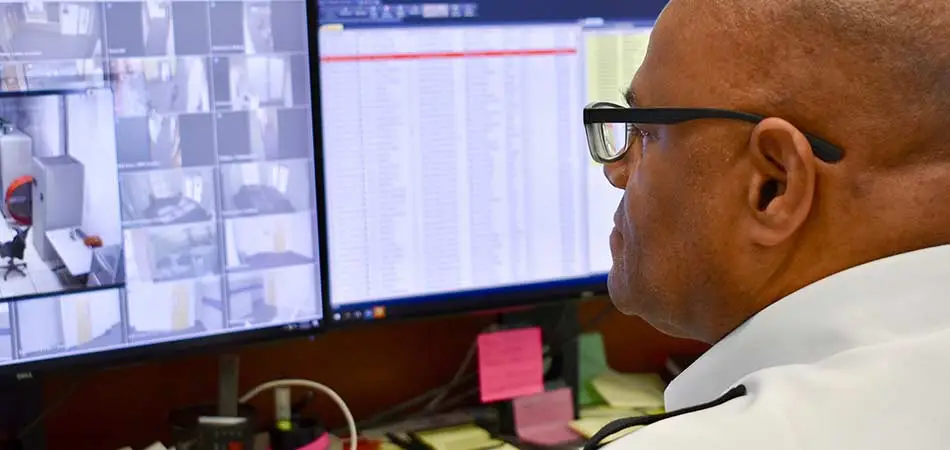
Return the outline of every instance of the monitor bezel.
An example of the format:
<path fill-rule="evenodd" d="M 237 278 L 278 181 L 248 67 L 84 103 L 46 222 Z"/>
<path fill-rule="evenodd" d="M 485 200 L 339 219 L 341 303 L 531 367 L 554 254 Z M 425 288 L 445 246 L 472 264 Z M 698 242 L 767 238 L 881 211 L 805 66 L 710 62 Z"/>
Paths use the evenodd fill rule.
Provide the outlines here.
<path fill-rule="evenodd" d="M 421 296 L 415 296 L 383 299 L 338 306 L 339 310 L 334 310 L 330 304 L 325 311 L 324 318 L 328 328 L 334 330 L 364 325 L 458 315 L 482 315 L 499 314 L 515 310 L 528 309 L 547 305 L 587 299 L 607 295 L 606 274 L 598 274 L 587 277 L 579 277 L 516 285 L 503 285 L 489 288 L 473 289 Z M 384 317 L 362 318 L 345 318 L 336 316 L 337 312 L 344 312 L 371 309 L 375 306 L 384 306 L 386 309 Z"/>
<path fill-rule="evenodd" d="M 0 380 L 12 378 L 18 380 L 35 378 L 46 373 L 56 373 L 74 371 L 94 371 L 112 369 L 149 363 L 174 358 L 211 352 L 220 352 L 239 347 L 245 348 L 257 344 L 264 344 L 282 339 L 289 339 L 313 337 L 327 331 L 325 323 L 321 318 L 317 327 L 288 329 L 288 325 L 280 325 L 251 329 L 238 329 L 228 333 L 212 334 L 196 338 L 155 342 L 144 342 L 132 346 L 65 356 L 4 365 L 0 365 Z"/>
<path fill-rule="evenodd" d="M 312 87 L 319 84 L 319 61 L 317 37 L 319 29 L 319 14 L 316 2 L 303 1 L 306 17 L 311 107 L 311 118 L 313 149 L 314 206 L 316 210 L 316 225 L 318 277 L 317 282 L 322 316 L 317 322 L 317 326 L 301 327 L 297 323 L 247 329 L 234 329 L 222 333 L 170 341 L 131 343 L 131 346 L 71 355 L 65 355 L 27 361 L 19 363 L 15 360 L 5 361 L 0 367 L 0 378 L 31 379 L 43 374 L 76 370 L 88 370 L 105 369 L 141 364 L 164 359 L 224 350 L 275 341 L 313 337 L 328 330 L 325 314 L 329 305 L 328 296 L 329 290 L 327 257 L 325 197 L 322 144 L 320 134 L 320 110 L 313 105 L 319 105 L 319 90 Z"/>

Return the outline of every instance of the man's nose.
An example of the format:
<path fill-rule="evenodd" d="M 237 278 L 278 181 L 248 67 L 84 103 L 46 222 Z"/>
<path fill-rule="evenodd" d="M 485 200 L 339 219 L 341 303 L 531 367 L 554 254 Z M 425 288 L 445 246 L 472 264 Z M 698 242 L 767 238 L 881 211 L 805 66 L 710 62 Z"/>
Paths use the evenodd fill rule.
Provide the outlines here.
<path fill-rule="evenodd" d="M 622 159 L 618 161 L 604 164 L 604 173 L 610 184 L 619 189 L 624 189 L 627 183 L 629 172 L 628 164 L 624 163 L 626 161 Z"/>

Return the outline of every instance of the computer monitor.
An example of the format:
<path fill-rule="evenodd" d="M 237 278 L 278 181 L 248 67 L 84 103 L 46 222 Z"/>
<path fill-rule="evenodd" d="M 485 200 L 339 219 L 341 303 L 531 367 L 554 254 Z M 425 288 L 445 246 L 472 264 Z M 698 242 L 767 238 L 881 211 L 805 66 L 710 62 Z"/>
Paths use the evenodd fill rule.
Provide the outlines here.
<path fill-rule="evenodd" d="M 459 3 L 345 2 L 327 0 L 320 3 L 319 63 L 320 99 L 326 195 L 329 268 L 329 300 L 333 321 L 351 322 L 513 306 L 604 291 L 606 274 L 612 264 L 607 240 L 621 192 L 611 188 L 587 154 L 581 115 L 584 105 L 593 99 L 618 102 L 645 53 L 651 27 L 666 1 L 487 0 Z"/>
<path fill-rule="evenodd" d="M 89 282 L 110 283 L 124 278 L 125 288 L 18 301 L 0 305 L 0 373 L 40 370 L 61 365 L 116 362 L 203 345 L 226 344 L 313 332 L 320 323 L 323 311 L 318 223 L 318 182 L 312 132 L 309 9 L 306 0 L 259 1 L 169 0 L 118 1 L 14 2 L 0 3 L 0 91 L 31 91 L 80 87 L 105 81 L 115 93 L 109 105 L 109 135 L 116 148 L 109 178 L 116 184 L 123 246 L 98 252 L 89 264 Z"/>

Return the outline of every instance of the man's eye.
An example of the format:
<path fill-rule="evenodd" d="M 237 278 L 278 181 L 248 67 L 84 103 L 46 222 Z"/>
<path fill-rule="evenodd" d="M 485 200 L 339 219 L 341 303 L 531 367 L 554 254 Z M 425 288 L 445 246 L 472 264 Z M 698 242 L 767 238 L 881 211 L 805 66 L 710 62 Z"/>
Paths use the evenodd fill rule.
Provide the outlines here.
<path fill-rule="evenodd" d="M 627 124 L 627 136 L 628 144 L 637 139 L 648 139 L 652 137 L 650 133 L 643 129 L 632 124 Z"/>

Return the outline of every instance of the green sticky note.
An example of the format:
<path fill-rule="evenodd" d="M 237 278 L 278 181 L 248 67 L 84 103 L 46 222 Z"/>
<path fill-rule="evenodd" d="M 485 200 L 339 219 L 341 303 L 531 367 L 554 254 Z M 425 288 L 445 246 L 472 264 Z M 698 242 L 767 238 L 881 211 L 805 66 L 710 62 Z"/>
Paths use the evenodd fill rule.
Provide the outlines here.
<path fill-rule="evenodd" d="M 602 335 L 596 332 L 582 334 L 578 339 L 579 363 L 579 387 L 578 400 L 580 405 L 590 405 L 604 403 L 601 397 L 593 387 L 592 380 L 599 375 L 610 370 L 607 360 L 605 348 Z"/>

